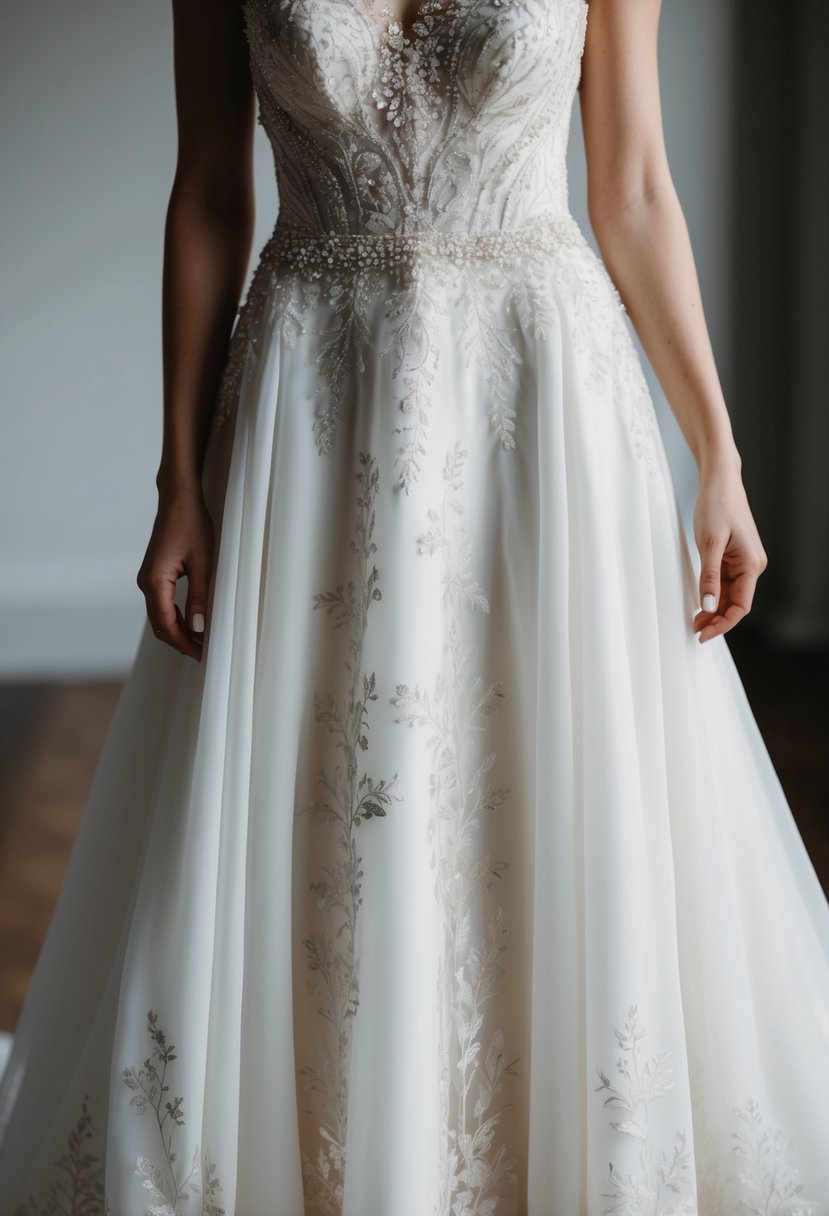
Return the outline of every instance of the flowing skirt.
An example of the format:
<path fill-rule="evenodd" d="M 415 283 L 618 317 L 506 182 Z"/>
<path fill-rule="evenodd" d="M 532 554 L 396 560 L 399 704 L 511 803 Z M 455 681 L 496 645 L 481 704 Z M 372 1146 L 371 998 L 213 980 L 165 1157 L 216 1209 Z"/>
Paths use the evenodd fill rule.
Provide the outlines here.
<path fill-rule="evenodd" d="M 690 628 L 698 603 L 696 573 L 647 389 L 609 279 L 577 248 L 536 283 L 532 315 L 478 269 L 419 282 L 417 305 L 403 319 L 380 290 L 343 315 L 342 299 L 299 286 L 294 273 L 260 269 L 233 339 L 231 409 L 216 419 L 204 480 L 218 538 L 203 663 L 184 658 L 144 632 L 102 753 L 73 857 L 0 1085 L 0 1216 L 186 1214 L 252 1216 L 601 1216 L 829 1214 L 829 910 L 722 637 L 701 646 Z"/>

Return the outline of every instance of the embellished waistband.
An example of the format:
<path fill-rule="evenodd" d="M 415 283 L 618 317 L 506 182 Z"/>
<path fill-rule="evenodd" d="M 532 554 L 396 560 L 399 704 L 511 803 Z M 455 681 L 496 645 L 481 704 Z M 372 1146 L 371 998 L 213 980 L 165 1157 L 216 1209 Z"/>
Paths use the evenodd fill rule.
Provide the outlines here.
<path fill-rule="evenodd" d="M 528 222 L 516 229 L 501 229 L 470 233 L 430 230 L 420 230 L 409 233 L 325 233 L 306 231 L 278 225 L 262 250 L 261 260 L 273 266 L 288 266 L 315 278 L 329 270 L 360 271 L 374 269 L 413 268 L 424 259 L 436 259 L 450 263 L 480 262 L 512 263 L 517 254 L 551 253 L 563 245 L 573 246 L 584 241 L 581 231 L 571 215 Z"/>

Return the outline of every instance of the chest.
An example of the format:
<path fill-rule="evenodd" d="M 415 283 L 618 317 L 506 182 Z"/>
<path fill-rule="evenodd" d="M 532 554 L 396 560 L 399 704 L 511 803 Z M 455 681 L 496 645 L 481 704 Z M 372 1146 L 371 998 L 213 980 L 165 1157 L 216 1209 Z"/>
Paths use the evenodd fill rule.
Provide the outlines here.
<path fill-rule="evenodd" d="M 549 106 L 567 103 L 577 82 L 586 16 L 585 0 L 421 0 L 414 6 L 395 0 L 396 7 L 385 7 L 382 0 L 246 0 L 245 17 L 257 91 L 289 113 L 317 112 L 319 119 L 371 111 L 372 121 L 398 124 L 414 112 L 433 124 L 448 112 L 463 113 L 471 120 L 489 110 L 506 118 L 520 106 L 534 108 L 541 99 Z"/>

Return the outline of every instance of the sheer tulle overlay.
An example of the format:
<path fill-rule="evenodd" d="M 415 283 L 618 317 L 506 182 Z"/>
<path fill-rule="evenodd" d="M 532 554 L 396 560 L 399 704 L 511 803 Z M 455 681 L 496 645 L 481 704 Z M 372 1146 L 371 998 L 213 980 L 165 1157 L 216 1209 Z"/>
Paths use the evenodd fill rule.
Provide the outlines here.
<path fill-rule="evenodd" d="M 616 291 L 567 211 L 564 154 L 588 11 L 580 0 L 425 0 L 410 34 L 351 0 L 248 0 L 244 10 L 261 119 L 274 145 L 282 205 L 234 330 L 203 479 L 219 537 L 202 665 L 143 636 L 105 745 L 69 871 L 0 1086 L 0 1212 L 2 1216 L 184 1214 L 254 1216 L 689 1216 L 829 1214 L 829 911 L 722 638 L 700 647 L 690 626 L 698 604 L 695 569 L 645 382 Z"/>

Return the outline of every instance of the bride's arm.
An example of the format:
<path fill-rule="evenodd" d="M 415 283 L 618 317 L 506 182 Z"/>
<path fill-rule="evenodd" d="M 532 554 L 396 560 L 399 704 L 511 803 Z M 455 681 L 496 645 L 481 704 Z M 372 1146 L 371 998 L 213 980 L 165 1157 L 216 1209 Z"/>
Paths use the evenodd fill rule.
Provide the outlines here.
<path fill-rule="evenodd" d="M 698 613 L 693 624 L 702 641 L 728 630 L 750 610 L 757 579 L 768 563 L 742 484 L 741 466 L 709 339 L 688 231 L 670 173 L 663 136 L 657 61 L 659 0 L 590 0 L 580 97 L 588 171 L 588 204 L 590 218 L 602 255 L 696 461 L 701 476 L 693 529 L 701 558 L 700 603 L 711 605 L 704 597 L 713 595 L 715 610 Z"/>
<path fill-rule="evenodd" d="M 178 155 L 165 226 L 162 309 L 164 423 L 162 452 L 156 480 L 159 498 L 158 513 L 137 581 L 146 598 L 148 616 L 157 635 L 183 653 L 200 658 L 213 542 L 212 526 L 202 495 L 201 472 L 213 406 L 250 253 L 254 216 L 252 159 L 254 104 L 239 0 L 173 0 L 174 59 L 178 137 Z M 174 602 L 176 580 L 186 572 L 189 591 L 183 620 Z"/>

